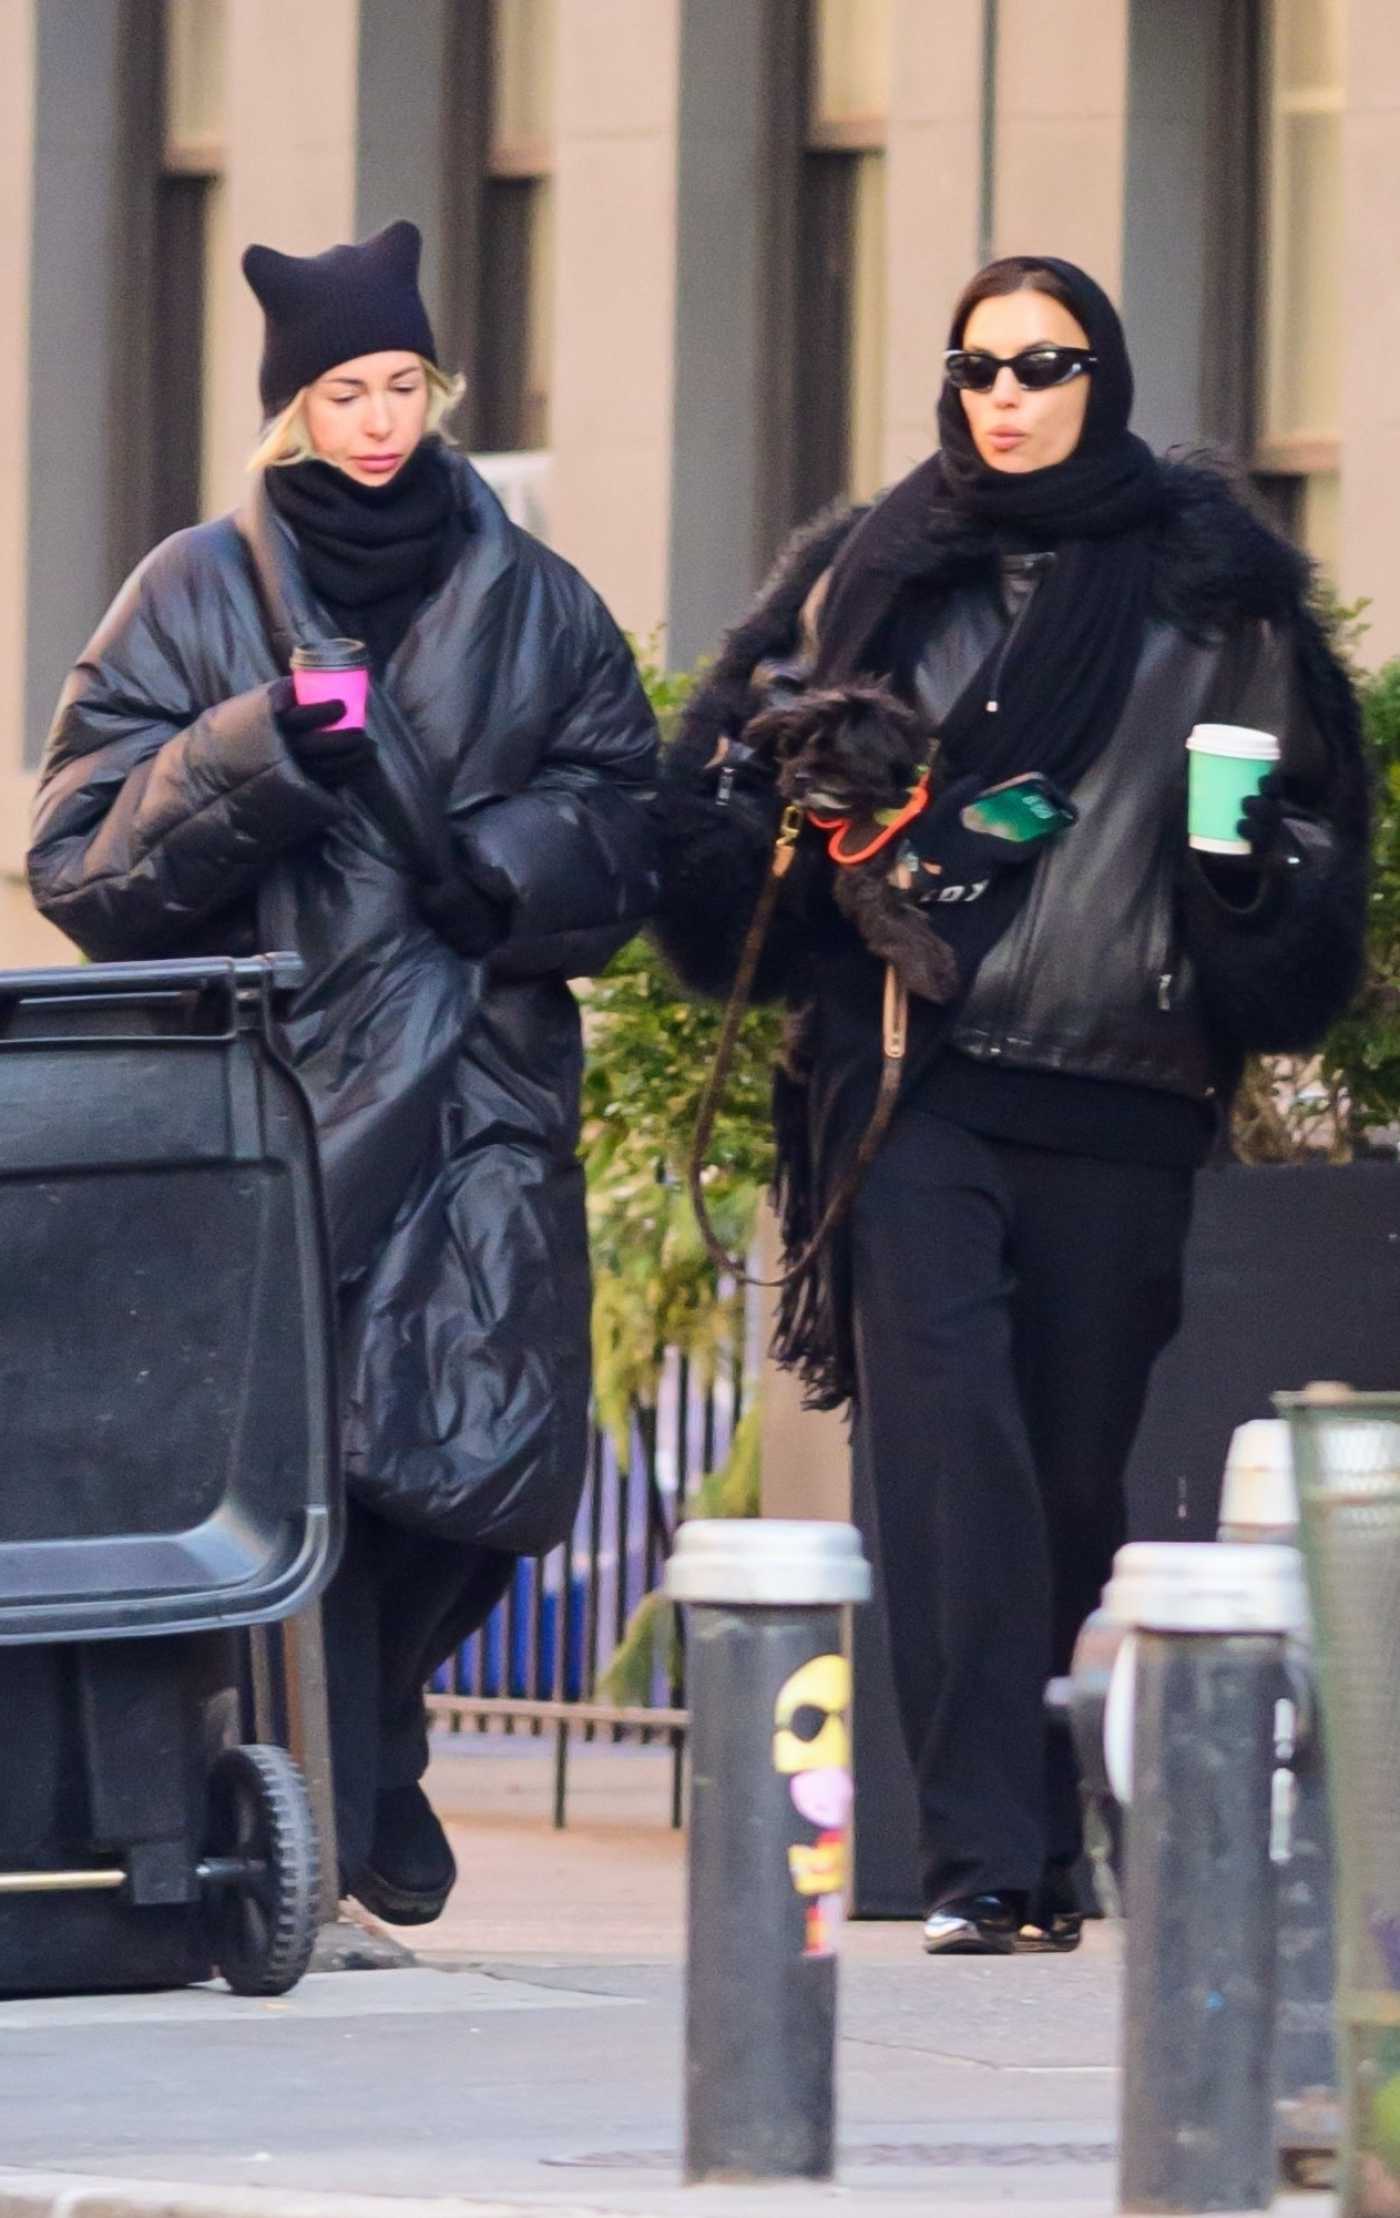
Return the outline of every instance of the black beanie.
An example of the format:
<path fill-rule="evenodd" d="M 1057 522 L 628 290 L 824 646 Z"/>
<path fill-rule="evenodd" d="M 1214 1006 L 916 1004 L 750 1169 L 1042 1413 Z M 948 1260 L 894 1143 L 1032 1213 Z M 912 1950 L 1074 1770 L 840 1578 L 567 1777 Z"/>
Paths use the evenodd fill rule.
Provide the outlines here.
<path fill-rule="evenodd" d="M 414 223 L 400 219 L 360 244 L 338 245 L 312 257 L 292 257 L 262 245 L 251 245 L 243 255 L 242 270 L 265 313 L 265 339 L 259 379 L 262 404 L 269 417 L 286 407 L 300 391 L 340 363 L 378 352 L 407 350 L 436 363 L 436 340 L 417 284 L 422 237 Z"/>

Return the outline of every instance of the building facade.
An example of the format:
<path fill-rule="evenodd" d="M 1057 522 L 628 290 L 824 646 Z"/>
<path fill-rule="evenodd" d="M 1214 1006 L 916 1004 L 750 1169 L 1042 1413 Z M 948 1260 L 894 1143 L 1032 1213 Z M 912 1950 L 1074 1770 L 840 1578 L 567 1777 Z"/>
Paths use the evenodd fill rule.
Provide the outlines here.
<path fill-rule="evenodd" d="M 0 11 L 0 402 L 11 437 L 0 485 L 0 964 L 72 953 L 29 909 L 20 878 L 34 768 L 62 676 L 126 570 L 164 533 L 236 503 L 257 427 L 258 314 L 237 267 L 250 239 L 305 253 L 407 213 L 425 232 L 425 286 L 445 353 L 470 379 L 464 434 L 518 514 L 583 566 L 631 630 L 687 664 L 734 614 L 790 526 L 834 496 L 873 491 L 928 451 L 948 307 L 968 273 L 992 251 L 1053 251 L 1087 264 L 1121 300 L 1139 376 L 1139 427 L 1157 444 L 1221 441 L 1248 464 L 1279 516 L 1325 563 L 1343 599 L 1370 598 L 1369 656 L 1400 653 L 1400 392 L 1387 367 L 1400 353 L 1400 11 L 1393 0 L 6 0 Z"/>

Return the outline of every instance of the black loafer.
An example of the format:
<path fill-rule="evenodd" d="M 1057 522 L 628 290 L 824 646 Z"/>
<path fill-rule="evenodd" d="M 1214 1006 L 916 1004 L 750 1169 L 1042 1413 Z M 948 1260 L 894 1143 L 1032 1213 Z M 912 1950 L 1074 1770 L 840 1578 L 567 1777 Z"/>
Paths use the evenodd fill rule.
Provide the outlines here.
<path fill-rule="evenodd" d="M 377 1799 L 374 1837 L 366 1864 L 347 1889 L 371 1913 L 397 1925 L 429 1924 L 440 1916 L 457 1878 L 456 1864 L 444 1831 L 421 1786 L 416 1784 L 382 1793 Z"/>
<path fill-rule="evenodd" d="M 1011 1892 L 993 1892 L 949 1900 L 935 1907 L 923 1926 L 924 1951 L 936 1955 L 1008 1956 L 1014 1953 L 1026 1913 L 1025 1898 Z"/>
<path fill-rule="evenodd" d="M 1061 1863 L 1050 1863 L 1046 1867 L 1041 1886 L 1028 1904 L 1025 1921 L 1017 1937 L 1017 1953 L 1067 1953 L 1080 1946 L 1084 1917 L 1074 1885 L 1071 1867 Z"/>

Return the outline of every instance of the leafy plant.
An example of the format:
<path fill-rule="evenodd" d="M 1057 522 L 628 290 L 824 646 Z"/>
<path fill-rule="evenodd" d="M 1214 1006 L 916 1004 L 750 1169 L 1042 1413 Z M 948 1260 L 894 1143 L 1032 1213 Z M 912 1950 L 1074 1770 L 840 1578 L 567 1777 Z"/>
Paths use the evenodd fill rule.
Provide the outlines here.
<path fill-rule="evenodd" d="M 649 940 L 639 938 L 623 949 L 587 993 L 582 1155 L 586 1173 L 594 1276 L 593 1329 L 595 1406 L 625 1466 L 635 1440 L 655 1437 L 654 1414 L 668 1349 L 686 1355 L 701 1384 L 708 1383 L 743 1341 L 744 1288 L 720 1279 L 699 1232 L 688 1191 L 687 1163 L 701 1095 L 717 1044 L 722 1011 L 685 998 Z M 706 1198 L 722 1242 L 732 1255 L 749 1249 L 771 1165 L 770 1074 L 780 1023 L 771 1011 L 754 1011 L 745 1023 L 711 1146 Z M 680 1665 L 674 1616 L 663 1595 L 651 1594 L 640 1602 L 598 1684 L 604 1700 L 647 1703 L 659 1668 L 674 1682 Z M 721 1465 L 701 1478 L 685 1505 L 688 1515 L 754 1516 L 759 1508 L 757 1404 L 752 1402 Z M 667 742 L 694 678 L 663 671 L 652 643 L 637 650 L 639 669 Z"/>
<path fill-rule="evenodd" d="M 714 1056 L 721 1019 L 719 1008 L 685 999 L 649 940 L 638 939 L 622 950 L 588 995 L 582 1153 L 587 1176 L 595 1278 L 594 1321 L 596 1405 L 625 1457 L 634 1411 L 654 1401 L 668 1347 L 684 1353 L 705 1379 L 742 1330 L 742 1289 L 721 1284 L 701 1238 L 687 1190 L 688 1155 L 703 1086 Z M 778 1040 L 778 1018 L 770 1011 L 755 1011 L 746 1022 L 712 1144 L 707 1182 L 712 1217 L 729 1252 L 743 1254 L 749 1245 L 770 1171 L 769 1075 Z M 661 671 L 651 650 L 641 651 L 638 664 L 667 738 L 692 680 Z"/>
<path fill-rule="evenodd" d="M 1400 660 L 1393 660 L 1362 683 L 1363 707 L 1376 778 L 1368 968 L 1365 985 L 1355 1005 L 1330 1033 L 1319 1058 L 1321 1082 L 1337 1100 L 1353 1151 L 1400 1125 Z"/>
<path fill-rule="evenodd" d="M 1312 1057 L 1260 1058 L 1249 1067 L 1236 1104 L 1234 1138 L 1237 1152 L 1249 1162 L 1347 1161 L 1359 1154 L 1394 1153 L 1400 1132 L 1400 659 L 1370 673 L 1359 666 L 1359 649 L 1367 628 L 1365 599 L 1345 607 L 1324 595 L 1322 611 L 1335 643 L 1357 682 L 1375 778 L 1375 814 L 1367 974 L 1361 994 Z"/>

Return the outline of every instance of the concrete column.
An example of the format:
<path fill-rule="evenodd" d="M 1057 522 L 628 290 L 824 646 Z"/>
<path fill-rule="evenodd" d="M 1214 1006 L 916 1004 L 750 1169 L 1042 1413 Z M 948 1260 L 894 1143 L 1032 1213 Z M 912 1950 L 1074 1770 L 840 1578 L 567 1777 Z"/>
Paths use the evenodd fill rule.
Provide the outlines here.
<path fill-rule="evenodd" d="M 982 38 L 983 0 L 892 0 L 892 82 L 886 158 L 887 285 L 888 289 L 885 478 L 893 482 L 932 450 L 942 354 L 952 303 L 976 267 L 981 174 Z"/>
<path fill-rule="evenodd" d="M 1214 6 L 1203 0 L 1138 0 L 1132 11 L 1125 175 L 1123 310 L 1130 336 L 1137 382 L 1136 427 L 1156 447 L 1200 437 L 1203 327 L 1207 301 L 1207 212 L 1204 197 L 1211 173 L 1206 136 L 1214 119 L 1210 78 L 1211 40 L 1201 34 Z"/>
<path fill-rule="evenodd" d="M 772 329 L 775 292 L 766 280 L 767 167 L 773 123 L 768 95 L 769 9 L 761 0 L 681 0 L 676 259 L 685 281 L 676 289 L 667 662 L 686 668 L 730 625 L 761 566 L 765 341 Z"/>
<path fill-rule="evenodd" d="M 87 34 L 101 47 L 107 31 L 90 10 L 11 0 L 0 11 L 0 330 L 0 418 L 6 425 L 7 461 L 0 475 L 0 967 L 69 960 L 76 951 L 33 911 L 23 881 L 34 758 L 73 639 L 72 627 L 92 623 L 106 595 L 104 483 L 89 482 L 94 442 L 106 433 L 105 347 L 98 343 L 96 362 L 76 360 L 91 318 L 104 325 L 117 270 L 104 283 L 99 269 L 89 298 L 64 293 L 114 244 L 102 231 L 103 164 L 112 147 L 111 124 L 99 86 L 95 112 L 80 105 L 71 129 L 81 135 L 85 118 L 97 142 L 75 148 L 55 110 L 68 64 L 82 54 L 89 74 L 98 74 Z M 36 313 L 34 291 L 41 250 L 52 257 L 50 295 Z M 59 453 L 71 428 L 75 452 Z"/>
<path fill-rule="evenodd" d="M 445 311 L 449 289 L 448 266 L 457 253 L 450 180 L 452 165 L 474 166 L 471 146 L 448 149 L 449 121 L 460 102 L 449 75 L 457 57 L 450 18 L 461 0 L 416 0 L 407 8 L 398 0 L 360 0 L 358 37 L 355 235 L 361 238 L 404 216 L 418 224 L 423 236 L 421 288 L 441 346 L 445 344 Z"/>
<path fill-rule="evenodd" d="M 1260 211 L 1253 86 L 1260 64 L 1249 13 L 1231 0 L 1131 0 L 1128 62 L 1128 110 L 1124 160 L 1122 305 L 1138 381 L 1135 425 L 1155 448 L 1218 442 L 1246 461 L 1253 449 L 1257 371 L 1255 318 L 1247 309 L 1257 282 Z"/>
<path fill-rule="evenodd" d="M 211 240 L 204 509 L 212 514 L 237 504 L 244 486 L 246 457 L 256 441 L 260 418 L 257 383 L 262 317 L 238 267 L 243 248 L 254 240 L 290 253 L 311 253 L 355 236 L 359 0 L 238 0 L 227 10 L 225 168 L 218 186 Z"/>
<path fill-rule="evenodd" d="M 35 0 L 15 0 L 0 12 L 0 204 L 8 213 L 0 229 L 0 330 L 7 336 L 0 348 L 0 420 L 6 425 L 7 464 L 0 477 L 0 871 L 13 872 L 22 861 L 26 790 L 22 775 L 27 721 L 26 650 L 28 601 L 29 415 L 28 335 L 32 250 L 36 56 Z"/>
<path fill-rule="evenodd" d="M 560 8 L 556 196 L 556 332 L 552 392 L 554 466 L 551 497 L 551 541 L 583 569 L 625 627 L 647 637 L 667 618 L 676 324 L 676 242 L 681 0 L 592 0 Z"/>
<path fill-rule="evenodd" d="M 998 0 L 995 252 L 1052 252 L 1081 264 L 1116 298 L 1121 282 L 1129 0 Z"/>
<path fill-rule="evenodd" d="M 1347 102 L 1344 120 L 1343 355 L 1341 426 L 1341 592 L 1344 600 L 1371 597 L 1363 655 L 1374 666 L 1400 653 L 1400 560 L 1395 531 L 1396 496 L 1400 483 L 1400 391 L 1384 367 L 1400 347 L 1400 288 L 1394 281 L 1393 241 L 1400 233 L 1400 13 L 1390 0 L 1350 0 Z"/>
<path fill-rule="evenodd" d="M 28 44 L 32 126 L 21 138 L 28 147 L 28 288 L 28 441 L 26 683 L 21 717 L 29 763 L 35 762 L 61 681 L 115 588 L 121 493 L 112 450 L 134 405 L 121 377 L 123 313 L 134 258 L 125 220 L 131 162 L 124 94 L 126 41 L 139 30 L 135 9 L 106 0 L 46 0 L 20 9 L 21 29 L 4 34 Z"/>

